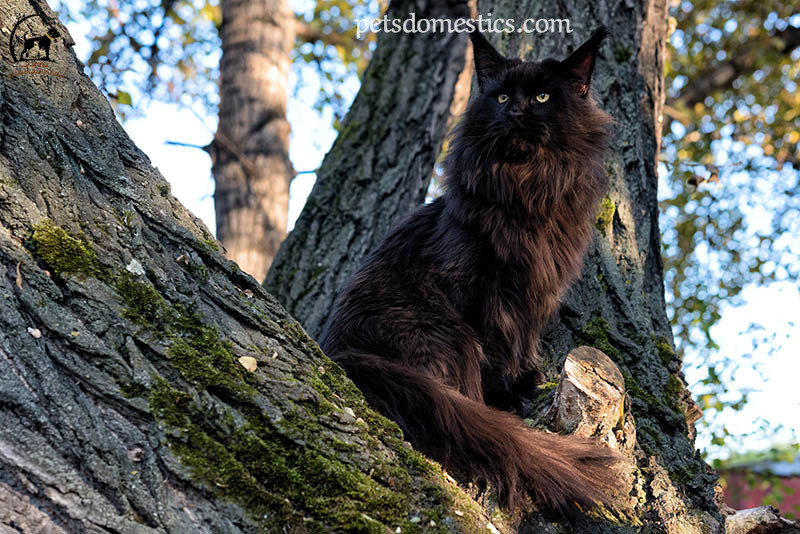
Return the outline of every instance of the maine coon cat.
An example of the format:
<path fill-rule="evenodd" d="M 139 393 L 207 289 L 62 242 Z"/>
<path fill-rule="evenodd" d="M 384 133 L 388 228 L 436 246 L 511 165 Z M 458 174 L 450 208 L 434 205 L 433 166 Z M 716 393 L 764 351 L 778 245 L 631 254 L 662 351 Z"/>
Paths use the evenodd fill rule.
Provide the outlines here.
<path fill-rule="evenodd" d="M 343 367 L 373 406 L 398 423 L 410 443 L 451 470 L 476 476 L 493 485 L 502 501 L 514 508 L 525 507 L 529 495 L 538 507 L 565 512 L 607 501 L 615 481 L 612 467 L 617 458 L 613 452 L 593 441 L 532 430 L 515 415 L 497 408 L 508 406 L 511 386 L 524 372 L 537 370 L 540 332 L 570 284 L 580 273 L 583 257 L 590 242 L 598 204 L 608 185 L 602 161 L 613 119 L 598 107 L 590 92 L 590 80 L 599 47 L 607 32 L 603 27 L 566 59 L 531 62 L 501 56 L 479 32 L 471 33 L 479 89 L 456 130 L 445 162 L 446 190 L 442 197 L 421 207 L 390 232 L 380 246 L 370 254 L 342 291 L 320 339 L 323 350 Z"/>

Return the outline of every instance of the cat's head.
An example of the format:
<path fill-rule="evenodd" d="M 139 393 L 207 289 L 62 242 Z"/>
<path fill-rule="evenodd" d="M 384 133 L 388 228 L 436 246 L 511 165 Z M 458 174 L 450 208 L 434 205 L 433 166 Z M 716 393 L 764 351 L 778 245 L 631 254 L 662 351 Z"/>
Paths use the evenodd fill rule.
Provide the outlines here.
<path fill-rule="evenodd" d="M 504 57 L 477 31 L 470 34 L 473 46 L 479 93 L 472 101 L 467 111 L 462 125 L 470 139 L 483 135 L 486 141 L 504 149 L 504 157 L 512 159 L 545 149 L 557 152 L 561 149 L 580 149 L 582 144 L 603 143 L 610 117 L 598 108 L 590 93 L 591 78 L 600 45 L 608 33 L 602 26 L 582 45 L 564 60 L 546 59 L 540 62 Z"/>

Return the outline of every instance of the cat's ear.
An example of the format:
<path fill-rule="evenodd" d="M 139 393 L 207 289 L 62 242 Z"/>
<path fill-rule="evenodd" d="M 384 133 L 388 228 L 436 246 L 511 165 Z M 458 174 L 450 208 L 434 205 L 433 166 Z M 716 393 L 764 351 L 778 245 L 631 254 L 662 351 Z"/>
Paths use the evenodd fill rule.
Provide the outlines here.
<path fill-rule="evenodd" d="M 479 88 L 483 89 L 488 81 L 492 79 L 496 79 L 502 71 L 507 61 L 486 39 L 479 31 L 475 30 L 469 34 L 473 47 L 474 60 Z"/>
<path fill-rule="evenodd" d="M 591 77 L 599 48 L 602 42 L 609 33 L 605 26 L 602 26 L 595 31 L 591 37 L 567 58 L 561 62 L 562 68 L 574 89 L 579 95 L 584 96 L 588 93 L 590 87 Z"/>

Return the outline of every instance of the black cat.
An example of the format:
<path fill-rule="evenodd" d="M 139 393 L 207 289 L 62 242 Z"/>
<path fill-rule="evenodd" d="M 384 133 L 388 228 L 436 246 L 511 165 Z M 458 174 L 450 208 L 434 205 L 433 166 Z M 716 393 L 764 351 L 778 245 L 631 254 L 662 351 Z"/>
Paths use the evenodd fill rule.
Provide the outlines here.
<path fill-rule="evenodd" d="M 390 233 L 347 284 L 326 325 L 320 343 L 325 352 L 344 368 L 372 405 L 398 423 L 414 446 L 453 471 L 477 475 L 497 489 L 500 499 L 514 508 L 526 507 L 526 494 L 541 508 L 566 512 L 608 501 L 616 482 L 613 467 L 618 458 L 614 452 L 592 441 L 532 430 L 518 417 L 495 407 L 508 405 L 508 386 L 525 371 L 537 369 L 540 332 L 571 282 L 580 274 L 584 253 L 592 238 L 592 223 L 608 182 L 602 164 L 612 118 L 598 107 L 588 90 L 597 52 L 607 32 L 603 27 L 564 61 L 527 62 L 503 57 L 478 32 L 471 34 L 480 93 L 473 99 L 454 135 L 445 163 L 446 191 L 442 197 L 416 211 Z"/>

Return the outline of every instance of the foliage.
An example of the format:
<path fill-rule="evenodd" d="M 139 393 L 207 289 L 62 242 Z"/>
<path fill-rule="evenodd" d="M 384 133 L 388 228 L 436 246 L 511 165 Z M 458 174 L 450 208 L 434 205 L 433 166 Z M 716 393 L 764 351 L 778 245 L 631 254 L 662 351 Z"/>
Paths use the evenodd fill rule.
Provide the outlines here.
<path fill-rule="evenodd" d="M 61 0 L 57 8 L 62 19 L 86 27 L 91 47 L 86 63 L 89 74 L 102 90 L 109 94 L 124 115 L 135 109 L 143 109 L 150 99 L 175 102 L 215 114 L 218 101 L 218 87 L 220 48 L 218 29 L 222 21 L 221 0 L 141 0 L 130 2 L 91 0 L 80 3 L 70 0 Z M 341 90 L 346 80 L 358 75 L 365 69 L 374 46 L 374 34 L 356 40 L 356 19 L 374 17 L 382 7 L 376 0 L 365 2 L 358 0 L 320 0 L 301 3 L 297 18 L 297 44 L 293 59 L 298 81 L 295 90 L 311 81 L 320 87 L 316 108 L 332 107 L 337 121 L 342 117 L 349 102 Z"/>
<path fill-rule="evenodd" d="M 713 462 L 713 466 L 720 470 L 748 466 L 761 462 L 791 462 L 795 460 L 800 452 L 800 444 L 785 444 L 772 447 L 766 450 L 741 452 L 742 453 L 734 453 L 724 460 L 718 459 Z"/>
<path fill-rule="evenodd" d="M 718 322 L 725 306 L 742 304 L 741 291 L 748 285 L 798 279 L 800 244 L 790 236 L 800 234 L 797 220 L 800 149 L 800 93 L 796 87 L 800 64 L 800 49 L 790 47 L 789 39 L 800 22 L 791 3 L 723 0 L 680 1 L 671 9 L 675 30 L 670 39 L 666 72 L 667 96 L 661 170 L 667 177 L 661 191 L 663 244 L 668 310 L 673 323 L 678 349 L 688 365 L 706 368 L 706 376 L 692 387 L 705 412 L 706 425 L 723 409 L 741 409 L 747 401 L 748 389 L 733 391 L 728 387 L 739 366 L 746 364 L 720 353 L 712 329 Z M 715 447 L 731 442 L 727 428 L 711 424 L 711 440 Z M 747 335 L 759 335 L 759 327 L 754 323 Z M 754 343 L 769 342 L 768 338 L 757 338 Z"/>
<path fill-rule="evenodd" d="M 218 0 L 140 0 L 129 2 L 91 0 L 79 3 L 67 0 L 62 0 L 57 7 L 61 19 L 86 28 L 91 47 L 86 63 L 89 74 L 102 90 L 114 98 L 117 104 L 126 102 L 126 95 L 134 91 L 140 97 L 133 99 L 132 105 L 142 106 L 151 98 L 190 105 L 198 103 L 212 110 L 218 101 L 216 82 L 218 76 L 219 44 L 217 28 L 221 21 L 221 14 Z"/>
<path fill-rule="evenodd" d="M 48 218 L 35 225 L 31 239 L 35 246 L 35 250 L 47 266 L 53 269 L 55 273 L 71 276 L 76 276 L 81 279 L 96 275 L 101 269 L 95 253 L 88 241 L 82 234 L 73 235 L 55 224 Z"/>
<path fill-rule="evenodd" d="M 298 45 L 294 54 L 294 68 L 298 78 L 295 90 L 309 82 L 306 78 L 310 72 L 318 78 L 319 95 L 315 103 L 315 109 L 320 112 L 326 108 L 331 108 L 334 118 L 334 124 L 337 128 L 349 105 L 349 100 L 341 90 L 347 83 L 362 73 L 368 64 L 375 46 L 375 35 L 370 33 L 357 40 L 356 35 L 357 31 L 356 20 L 373 18 L 386 9 L 388 2 L 372 0 L 311 0 L 299 10 L 298 17 L 302 24 L 298 33 Z"/>

